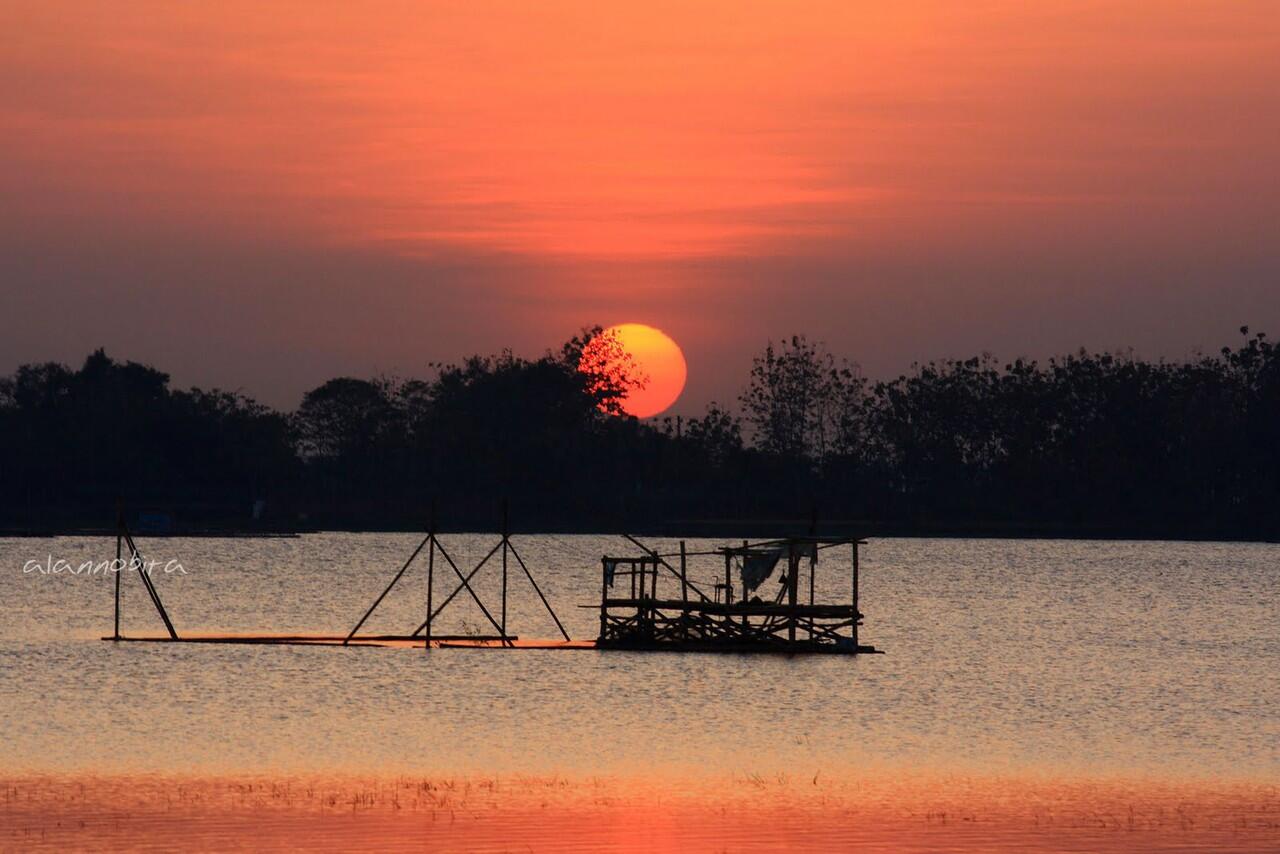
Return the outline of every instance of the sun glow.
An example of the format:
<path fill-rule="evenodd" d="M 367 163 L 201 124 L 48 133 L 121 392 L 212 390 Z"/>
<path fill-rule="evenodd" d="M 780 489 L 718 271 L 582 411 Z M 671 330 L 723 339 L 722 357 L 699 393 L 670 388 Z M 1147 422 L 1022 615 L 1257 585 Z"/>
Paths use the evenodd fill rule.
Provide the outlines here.
<path fill-rule="evenodd" d="M 659 329 L 641 323 L 627 323 L 612 326 L 602 332 L 601 341 L 611 337 L 624 351 L 613 359 L 618 364 L 629 356 L 634 366 L 646 380 L 642 387 L 632 389 L 621 402 L 623 411 L 638 418 L 648 418 L 659 414 L 671 407 L 681 395 L 687 378 L 687 364 L 681 349 L 674 340 Z"/>

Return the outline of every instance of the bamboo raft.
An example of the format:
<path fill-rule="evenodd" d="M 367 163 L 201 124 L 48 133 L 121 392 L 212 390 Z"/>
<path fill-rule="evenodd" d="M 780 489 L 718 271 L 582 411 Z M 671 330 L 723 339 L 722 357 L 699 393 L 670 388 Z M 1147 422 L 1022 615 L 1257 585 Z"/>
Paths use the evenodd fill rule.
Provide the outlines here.
<path fill-rule="evenodd" d="M 106 636 L 101 640 L 128 642 L 318 646 L 337 646 L 391 648 L 424 648 L 424 637 L 409 635 L 358 635 L 351 639 L 347 635 L 259 634 L 237 634 L 183 633 L 179 638 L 172 638 L 166 635 Z M 532 650 L 597 649 L 595 641 L 569 641 L 521 639 L 510 635 L 505 641 L 497 636 L 447 635 L 432 638 L 429 649 L 501 649 Z"/>
<path fill-rule="evenodd" d="M 178 633 L 148 572 L 136 572 L 165 628 L 164 634 L 126 636 L 120 632 L 121 570 L 114 573 L 114 633 L 102 640 L 125 642 L 319 646 L 447 649 L 565 650 L 853 654 L 879 652 L 859 642 L 859 547 L 866 542 L 855 537 L 790 537 L 693 553 L 681 541 L 679 551 L 664 555 L 625 535 L 643 554 L 620 557 L 602 556 L 602 583 L 599 604 L 579 606 L 599 610 L 599 636 L 593 640 L 572 640 L 509 536 L 504 507 L 501 539 L 465 574 L 438 537 L 433 520 L 428 533 L 351 630 L 345 634 L 219 633 Z M 425 620 L 409 634 L 360 634 L 361 628 L 424 552 L 426 568 Z M 523 574 L 562 635 L 562 639 L 523 639 L 507 630 L 509 576 L 514 564 Z M 845 546 L 850 556 L 849 604 L 816 603 L 818 554 Z M 463 593 L 470 597 L 494 631 L 490 634 L 444 635 L 432 631 L 436 620 Z M 470 583 L 498 555 L 502 573 L 500 606 L 491 611 Z M 690 559 L 711 556 L 723 561 L 723 582 L 717 581 L 710 596 L 689 577 Z M 146 565 L 121 511 L 117 524 L 116 561 L 120 566 L 127 551 L 130 565 Z M 457 583 L 443 601 L 435 601 L 437 556 L 442 574 L 452 573 Z M 759 594 L 768 578 L 777 578 L 778 590 L 770 602 Z M 807 564 L 806 603 L 800 601 L 801 580 Z M 627 593 L 612 591 L 623 577 L 630 584 Z M 670 592 L 671 579 L 679 581 L 679 599 Z M 663 595 L 659 596 L 659 575 L 664 581 Z M 678 567 L 666 559 L 678 557 Z"/>

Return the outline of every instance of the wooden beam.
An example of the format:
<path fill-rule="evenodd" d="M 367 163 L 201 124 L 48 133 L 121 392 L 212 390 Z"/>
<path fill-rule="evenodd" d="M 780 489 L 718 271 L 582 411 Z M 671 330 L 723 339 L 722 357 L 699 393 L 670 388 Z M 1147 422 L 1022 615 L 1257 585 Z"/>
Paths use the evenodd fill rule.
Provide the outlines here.
<path fill-rule="evenodd" d="M 347 636 L 347 642 L 354 636 L 407 570 L 417 556 L 432 538 L 430 532 L 419 544 L 391 581 L 364 614 Z"/>
<path fill-rule="evenodd" d="M 656 558 L 669 572 L 679 577 L 679 573 L 659 554 L 646 546 L 634 537 L 628 534 L 623 534 L 623 536 L 649 555 Z M 703 591 L 696 586 L 692 581 L 687 582 L 689 588 L 693 590 L 703 601 L 713 601 Z"/>
<path fill-rule="evenodd" d="M 502 631 L 501 627 L 494 621 L 469 585 L 469 582 L 474 576 L 500 548 L 501 543 L 494 546 L 490 551 L 470 573 L 464 578 L 459 570 L 445 550 L 443 544 L 434 539 L 435 546 L 460 578 L 461 582 L 438 608 L 428 615 L 428 620 L 432 620 L 440 614 L 457 595 L 465 589 L 470 593 L 486 616 L 498 631 Z M 415 636 L 421 633 L 426 626 L 426 621 L 413 632 Z"/>
<path fill-rule="evenodd" d="M 518 564 L 521 568 L 566 641 L 571 640 L 567 632 L 534 578 L 532 574 L 514 546 L 514 544 L 510 544 L 510 549 L 512 554 L 516 559 Z"/>
<path fill-rule="evenodd" d="M 131 553 L 131 563 L 136 563 L 138 567 L 138 574 L 141 579 L 171 638 L 177 640 L 178 636 L 174 627 L 154 585 L 145 569 L 145 563 L 126 526 L 123 530 L 123 535 Z"/>

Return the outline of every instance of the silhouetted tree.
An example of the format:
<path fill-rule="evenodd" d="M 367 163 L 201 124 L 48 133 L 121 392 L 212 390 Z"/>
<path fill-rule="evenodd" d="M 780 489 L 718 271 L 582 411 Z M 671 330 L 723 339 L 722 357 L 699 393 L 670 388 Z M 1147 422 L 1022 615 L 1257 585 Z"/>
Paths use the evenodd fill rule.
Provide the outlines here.
<path fill-rule="evenodd" d="M 685 436 L 692 447 L 714 468 L 723 468 L 732 463 L 743 450 L 743 443 L 740 423 L 737 418 L 714 402 L 710 404 L 702 417 L 688 419 Z"/>
<path fill-rule="evenodd" d="M 822 346 L 808 341 L 804 336 L 793 336 L 775 348 L 771 341 L 753 361 L 747 388 L 740 398 L 746 418 L 753 428 L 756 442 L 763 452 L 789 459 L 822 461 L 835 449 L 848 450 L 859 443 L 863 383 L 854 366 L 837 359 Z"/>
<path fill-rule="evenodd" d="M 295 414 L 283 416 L 236 392 L 170 389 L 167 374 L 94 351 L 77 371 L 57 364 L 23 365 L 0 383 L 0 528 L 107 524 L 117 494 L 136 506 L 172 508 L 191 522 L 244 524 L 255 499 L 267 498 L 278 519 L 353 526 L 422 524 L 426 501 L 436 496 L 454 519 L 492 524 L 500 498 L 517 503 L 516 517 L 546 528 L 612 528 L 675 519 L 798 518 L 817 505 L 823 518 L 862 518 L 902 530 L 981 529 L 1239 537 L 1280 536 L 1280 350 L 1263 335 L 1242 329 L 1243 343 L 1178 363 L 1144 361 L 1131 354 L 1076 353 L 1048 360 L 999 363 L 989 356 L 920 364 L 898 378 L 868 384 L 855 368 L 799 335 L 767 348 L 755 361 L 741 400 L 750 442 L 736 415 L 713 403 L 701 417 L 648 423 L 616 414 L 639 372 L 593 329 L 585 330 L 557 350 L 529 360 L 506 352 L 439 366 L 426 379 L 334 379 L 307 393 Z"/>
<path fill-rule="evenodd" d="M 391 381 L 384 379 L 370 381 L 343 377 L 333 379 L 307 393 L 294 417 L 300 451 L 304 458 L 336 459 L 345 457 L 350 463 L 365 464 L 375 456 L 377 448 L 390 439 L 401 425 L 398 411 L 390 398 L 394 390 Z"/>

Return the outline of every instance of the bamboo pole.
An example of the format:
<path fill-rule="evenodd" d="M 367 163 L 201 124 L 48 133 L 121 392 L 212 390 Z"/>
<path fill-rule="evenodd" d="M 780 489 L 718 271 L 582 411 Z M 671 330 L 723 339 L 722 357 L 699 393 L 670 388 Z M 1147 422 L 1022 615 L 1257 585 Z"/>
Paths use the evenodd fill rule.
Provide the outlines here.
<path fill-rule="evenodd" d="M 432 538 L 430 533 L 420 543 L 383 591 L 369 608 L 344 640 L 342 644 L 346 646 L 403 575 L 417 556 Z"/>
<path fill-rule="evenodd" d="M 120 575 L 124 571 L 124 567 L 120 563 L 120 542 L 123 538 L 119 533 L 115 533 L 115 631 L 114 640 L 120 640 Z"/>
<path fill-rule="evenodd" d="M 434 521 L 431 527 L 429 547 L 427 579 L 427 617 L 425 625 L 426 639 L 424 649 L 430 650 L 432 635 L 431 627 L 434 579 L 434 556 L 435 546 Z"/>
<path fill-rule="evenodd" d="M 434 560 L 437 504 L 433 497 L 430 506 L 430 513 L 428 523 L 428 556 L 427 579 L 426 614 L 424 651 L 429 651 L 431 647 L 432 634 L 431 627 L 431 616 L 433 608 L 434 573 Z"/>
<path fill-rule="evenodd" d="M 678 576 L 678 572 L 664 559 L 655 551 L 646 546 L 634 537 L 628 534 L 622 534 L 625 538 L 641 549 L 646 553 L 654 557 L 671 573 Z M 692 590 L 704 601 L 713 601 L 705 593 L 692 582 L 688 582 L 688 587 Z"/>
<path fill-rule="evenodd" d="M 680 540 L 680 574 L 682 599 L 686 604 L 688 601 L 687 556 L 686 551 L 686 541 Z"/>
<path fill-rule="evenodd" d="M 510 547 L 512 555 L 516 558 L 518 564 L 521 568 L 566 641 L 570 641 L 570 637 L 531 573 L 527 566 L 512 543 Z"/>
<path fill-rule="evenodd" d="M 608 587 L 608 558 L 602 556 L 601 560 L 602 566 L 602 588 L 600 608 L 600 627 L 599 640 L 605 640 L 607 629 L 607 609 Z"/>
<path fill-rule="evenodd" d="M 436 548 L 441 552 L 442 556 L 458 576 L 461 582 L 451 593 L 440 606 L 435 609 L 427 618 L 432 619 L 440 614 L 452 601 L 455 597 L 465 589 L 472 597 L 497 631 L 502 632 L 499 626 L 470 587 L 469 582 L 479 571 L 499 550 L 501 543 L 495 545 L 480 562 L 467 576 L 463 577 L 460 571 L 439 540 L 435 538 L 434 543 Z M 416 636 L 424 630 L 426 626 L 425 622 L 417 627 L 411 635 Z"/>
<path fill-rule="evenodd" d="M 656 588 L 659 566 L 656 558 L 653 558 L 652 572 L 650 580 L 650 599 L 649 614 L 651 629 L 655 622 L 658 615 L 656 604 L 657 599 L 656 594 Z"/>
<path fill-rule="evenodd" d="M 853 609 L 852 624 L 852 640 L 856 651 L 858 645 L 859 603 L 859 576 L 860 572 L 859 561 L 859 545 L 856 539 L 852 542 L 852 605 Z"/>
<path fill-rule="evenodd" d="M 815 585 L 817 554 L 817 543 L 816 540 L 811 544 L 812 551 L 810 555 L 809 592 L 809 602 L 810 606 L 815 605 Z M 809 635 L 811 641 L 814 635 L 813 624 L 814 623 L 810 622 Z"/>
<path fill-rule="evenodd" d="M 178 635 L 174 627 L 154 585 L 145 569 L 145 563 L 131 536 L 126 527 L 123 531 L 124 536 L 131 553 L 131 564 L 136 563 L 139 575 L 172 640 L 179 640 Z"/>
<path fill-rule="evenodd" d="M 116 501 L 115 508 L 115 628 L 114 640 L 120 640 L 120 572 L 124 572 L 124 567 L 120 565 L 120 547 L 123 543 L 124 537 L 124 504 Z"/>
<path fill-rule="evenodd" d="M 731 557 L 730 553 L 726 551 L 724 556 L 725 558 L 725 582 L 724 587 L 725 593 L 724 604 L 729 605 L 732 599 L 731 576 Z"/>
<path fill-rule="evenodd" d="M 795 553 L 794 542 L 788 542 L 788 603 L 790 610 L 788 617 L 788 641 L 794 645 L 796 638 L 796 625 L 795 608 L 797 604 L 798 590 L 798 574 L 799 560 Z"/>
<path fill-rule="evenodd" d="M 505 640 L 507 632 L 508 586 L 508 545 L 509 541 L 508 518 L 508 506 L 505 498 L 502 505 L 502 571 L 501 594 L 501 633 L 504 638 L 503 645 L 510 645 L 509 641 Z"/>
<path fill-rule="evenodd" d="M 469 576 L 464 576 L 442 544 L 440 544 L 439 548 L 443 557 L 460 580 L 460 589 L 455 591 L 455 595 L 461 589 L 466 589 L 481 611 L 492 626 L 501 633 L 500 626 L 471 587 L 468 580 L 496 553 L 498 546 L 494 547 L 485 558 L 472 571 Z M 448 604 L 448 600 L 437 612 Z"/>

